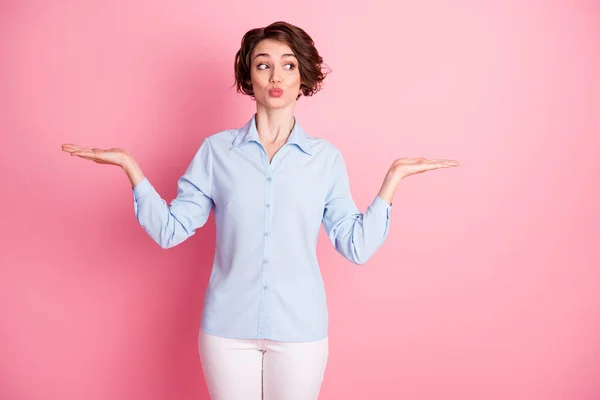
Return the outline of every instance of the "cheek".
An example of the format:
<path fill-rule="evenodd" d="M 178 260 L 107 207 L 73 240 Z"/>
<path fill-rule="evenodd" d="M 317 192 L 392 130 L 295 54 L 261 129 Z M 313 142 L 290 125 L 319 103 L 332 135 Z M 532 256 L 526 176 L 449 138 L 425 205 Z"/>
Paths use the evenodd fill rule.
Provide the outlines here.
<path fill-rule="evenodd" d="M 301 82 L 301 78 L 299 74 L 295 75 L 290 79 L 290 87 L 300 88 Z"/>
<path fill-rule="evenodd" d="M 250 76 L 251 79 L 251 83 L 255 86 L 259 86 L 264 85 L 264 82 L 269 79 L 267 78 L 266 78 L 264 73 L 261 74 L 261 73 L 255 70 L 252 70 Z"/>

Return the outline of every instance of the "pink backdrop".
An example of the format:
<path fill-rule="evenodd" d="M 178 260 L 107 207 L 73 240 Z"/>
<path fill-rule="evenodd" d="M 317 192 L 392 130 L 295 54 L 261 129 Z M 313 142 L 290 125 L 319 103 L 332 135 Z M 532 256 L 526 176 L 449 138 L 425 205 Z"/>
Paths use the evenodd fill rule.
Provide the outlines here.
<path fill-rule="evenodd" d="M 208 399 L 195 344 L 214 243 L 214 220 L 184 244 L 165 252 L 152 242 L 135 221 L 130 186 L 121 170 L 70 157 L 59 149 L 65 141 L 100 147 L 123 147 L 131 151 L 164 198 L 173 199 L 177 181 L 204 136 L 241 125 L 252 115 L 254 103 L 233 90 L 233 57 L 245 31 L 282 19 L 307 29 L 332 71 L 322 92 L 297 104 L 297 116 L 309 133 L 333 141 L 346 156 L 355 201 L 364 210 L 378 190 L 386 170 L 395 158 L 407 156 L 444 157 L 461 160 L 461 168 L 431 172 L 405 179 L 396 195 L 389 238 L 368 264 L 359 268 L 341 259 L 323 234 L 318 248 L 329 299 L 331 352 L 321 399 L 591 400 L 600 398 L 600 78 L 600 5 L 593 1 L 448 2 L 372 1 L 237 2 L 151 1 L 10 1 L 0 2 L 0 185 L 2 208 L 0 244 L 0 400 Z"/>

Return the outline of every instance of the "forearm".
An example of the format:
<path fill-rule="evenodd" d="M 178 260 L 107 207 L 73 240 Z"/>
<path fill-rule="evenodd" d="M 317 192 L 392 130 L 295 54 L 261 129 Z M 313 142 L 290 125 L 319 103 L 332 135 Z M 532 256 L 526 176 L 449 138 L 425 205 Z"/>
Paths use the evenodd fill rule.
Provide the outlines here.
<path fill-rule="evenodd" d="M 133 157 L 128 157 L 121 166 L 128 178 L 131 184 L 132 189 L 144 179 L 144 174 L 143 172 Z"/>
<path fill-rule="evenodd" d="M 351 261 L 357 264 L 364 264 L 382 244 L 388 232 L 391 203 L 395 190 L 398 185 L 396 174 L 388 171 L 378 195 L 364 213 L 360 212 L 352 198 L 349 185 L 349 181 L 342 155 L 338 154 L 333 165 L 330 179 L 331 185 L 328 191 L 323 219 L 323 223 L 330 240 L 338 252 Z"/>
<path fill-rule="evenodd" d="M 364 264 L 376 251 L 383 243 L 387 235 L 389 228 L 389 224 L 390 206 L 386 204 L 385 200 L 376 198 L 364 214 L 358 212 L 349 215 L 329 232 L 330 239 L 334 245 L 337 251 L 350 261 L 357 264 Z"/>
<path fill-rule="evenodd" d="M 182 221 L 186 222 L 190 220 L 182 213 L 180 208 L 170 206 L 154 189 L 146 179 L 134 188 L 134 211 L 136 218 L 140 225 L 145 231 L 161 248 L 166 249 L 173 247 L 184 241 L 193 234 L 193 230 L 182 224 Z"/>
<path fill-rule="evenodd" d="M 394 195 L 400 183 L 401 179 L 388 172 L 383 182 L 379 192 L 378 196 L 388 204 L 391 205 L 393 200 Z"/>
<path fill-rule="evenodd" d="M 134 212 L 139 223 L 154 241 L 164 248 L 170 248 L 182 242 L 194 234 L 195 230 L 206 224 L 212 205 L 212 200 L 197 188 L 198 182 L 192 183 L 189 172 L 178 180 L 178 196 L 168 204 L 159 194 L 148 180 L 143 175 L 140 168 L 135 164 L 129 164 L 126 172 L 133 186 L 134 202 Z"/>
<path fill-rule="evenodd" d="M 150 183 L 146 180 L 143 172 L 140 167 L 132 156 L 127 155 L 119 165 L 127 175 L 134 193 L 134 211 L 137 219 L 140 224 L 153 240 L 163 248 L 169 248 L 182 241 L 186 235 L 182 235 L 182 230 L 178 228 L 178 221 L 172 214 L 169 206 L 154 189 Z"/>

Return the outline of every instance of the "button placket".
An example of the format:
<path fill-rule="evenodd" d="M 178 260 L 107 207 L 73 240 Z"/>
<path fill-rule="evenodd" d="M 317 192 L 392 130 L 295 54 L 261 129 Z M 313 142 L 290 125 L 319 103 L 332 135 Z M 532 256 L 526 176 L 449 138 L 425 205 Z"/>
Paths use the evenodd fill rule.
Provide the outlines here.
<path fill-rule="evenodd" d="M 268 298 L 267 294 L 269 287 L 268 277 L 270 276 L 269 269 L 270 244 L 272 215 L 272 197 L 273 189 L 272 166 L 265 160 L 265 185 L 263 239 L 263 257 L 261 269 L 261 309 L 259 315 L 258 327 L 260 336 L 265 337 L 268 333 L 268 322 L 269 318 L 268 307 Z"/>

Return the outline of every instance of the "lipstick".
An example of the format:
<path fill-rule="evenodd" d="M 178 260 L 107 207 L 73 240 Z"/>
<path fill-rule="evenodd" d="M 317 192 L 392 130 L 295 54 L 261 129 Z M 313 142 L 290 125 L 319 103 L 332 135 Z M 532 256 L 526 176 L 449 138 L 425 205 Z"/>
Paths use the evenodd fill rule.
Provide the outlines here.
<path fill-rule="evenodd" d="M 279 97 L 283 94 L 283 90 L 278 88 L 274 88 L 269 90 L 269 95 L 272 97 Z"/>

